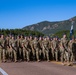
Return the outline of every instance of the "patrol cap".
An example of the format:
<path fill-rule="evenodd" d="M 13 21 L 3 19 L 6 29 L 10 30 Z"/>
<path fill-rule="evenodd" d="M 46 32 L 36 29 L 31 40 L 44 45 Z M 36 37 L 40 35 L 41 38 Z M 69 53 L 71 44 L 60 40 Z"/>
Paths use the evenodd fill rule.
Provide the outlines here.
<path fill-rule="evenodd" d="M 50 36 L 45 36 L 48 38 L 50 38 Z"/>
<path fill-rule="evenodd" d="M 33 38 L 39 38 L 37 36 L 33 36 Z"/>
<path fill-rule="evenodd" d="M 54 38 L 56 38 L 56 36 L 51 37 Z"/>
<path fill-rule="evenodd" d="M 13 33 L 11 36 L 14 37 Z"/>
<path fill-rule="evenodd" d="M 2 35 L 5 36 L 3 35 L 5 34 L 0 34 L 0 38 Z"/>
<path fill-rule="evenodd" d="M 20 38 L 22 36 L 23 38 L 23 34 L 20 34 Z"/>
<path fill-rule="evenodd" d="M 58 39 L 58 36 L 54 37 Z"/>
<path fill-rule="evenodd" d="M 63 35 L 66 35 L 66 33 L 63 33 Z"/>
<path fill-rule="evenodd" d="M 0 35 L 4 35 L 5 34 L 0 34 Z"/>
<path fill-rule="evenodd" d="M 20 35 L 21 34 L 16 35 L 19 37 Z"/>
<path fill-rule="evenodd" d="M 58 36 L 56 36 L 54 37 L 58 38 Z"/>
<path fill-rule="evenodd" d="M 38 38 L 38 36 L 33 36 L 36 37 Z"/>
<path fill-rule="evenodd" d="M 21 37 L 19 33 L 18 35 L 16 36 L 20 38 Z"/>
<path fill-rule="evenodd" d="M 0 36 L 1 38 L 1 33 Z"/>
<path fill-rule="evenodd" d="M 42 36 L 38 37 L 42 39 L 43 37 Z"/>
<path fill-rule="evenodd" d="M 25 34 L 24 37 L 27 37 Z"/>
<path fill-rule="evenodd" d="M 11 34 L 6 35 L 9 37 L 10 35 Z"/>
<path fill-rule="evenodd" d="M 46 36 L 45 36 L 42 38 L 46 38 Z"/>
<path fill-rule="evenodd" d="M 30 34 L 29 32 L 29 36 L 32 36 L 31 32 Z"/>

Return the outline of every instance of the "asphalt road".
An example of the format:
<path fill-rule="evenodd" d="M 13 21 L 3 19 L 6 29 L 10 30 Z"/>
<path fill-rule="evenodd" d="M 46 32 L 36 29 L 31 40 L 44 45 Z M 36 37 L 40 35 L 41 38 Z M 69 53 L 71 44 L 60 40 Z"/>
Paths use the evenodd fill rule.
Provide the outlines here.
<path fill-rule="evenodd" d="M 62 66 L 61 64 L 57 64 L 52 62 L 22 62 L 20 63 L 1 63 L 0 66 L 2 69 L 8 73 L 8 75 L 76 75 L 76 67 L 66 66 Z M 0 73 L 0 75 L 1 75 L 1 74 Z"/>

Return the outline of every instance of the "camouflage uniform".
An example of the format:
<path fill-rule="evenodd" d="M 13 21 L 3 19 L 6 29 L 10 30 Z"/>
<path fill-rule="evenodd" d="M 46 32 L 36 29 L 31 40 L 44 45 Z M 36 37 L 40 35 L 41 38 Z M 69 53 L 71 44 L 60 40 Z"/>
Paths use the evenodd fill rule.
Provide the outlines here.
<path fill-rule="evenodd" d="M 12 51 L 10 47 L 10 40 L 11 38 L 7 36 L 5 40 L 5 47 L 6 51 L 7 59 L 10 59 L 12 62 L 13 56 Z"/>
<path fill-rule="evenodd" d="M 20 38 L 19 43 L 19 50 L 20 62 L 23 58 L 22 56 L 23 50 L 22 46 L 23 38 Z"/>
<path fill-rule="evenodd" d="M 60 44 L 58 43 L 58 40 L 55 39 L 55 40 L 52 40 L 52 55 L 54 60 L 54 57 L 55 57 L 56 61 L 58 61 L 58 52 L 59 50 L 58 50 L 58 44 Z M 55 56 L 54 56 L 55 55 Z"/>
<path fill-rule="evenodd" d="M 44 60 L 46 57 L 48 62 L 49 60 L 49 42 L 45 37 L 43 41 L 42 42 L 43 51 L 42 49 L 43 53 Z"/>
<path fill-rule="evenodd" d="M 56 60 L 59 59 L 57 57 L 57 53 L 56 52 L 59 51 L 57 49 L 57 41 L 55 39 L 54 37 L 51 43 L 52 45 L 51 44 L 52 52 L 53 61 L 55 57 L 55 52 L 56 53 Z"/>
<path fill-rule="evenodd" d="M 17 54 L 18 60 L 22 61 L 23 57 L 22 59 L 22 43 L 23 39 L 21 38 L 19 37 L 21 36 L 17 36 L 16 42 L 17 48 L 17 52 L 18 56 Z"/>
<path fill-rule="evenodd" d="M 23 58 L 25 61 L 26 57 L 26 50 L 24 46 L 26 41 L 24 38 L 24 41 L 23 39 L 21 44 L 23 51 L 22 49 L 23 53 Z"/>
<path fill-rule="evenodd" d="M 0 62 L 2 62 L 2 49 L 0 45 Z"/>
<path fill-rule="evenodd" d="M 2 62 L 2 50 L 1 41 L 1 37 L 0 39 L 0 62 Z"/>
<path fill-rule="evenodd" d="M 68 44 L 68 52 L 69 56 L 68 60 L 70 61 L 67 62 L 71 63 L 69 62 L 73 62 L 74 58 L 73 50 L 73 46 L 74 40 L 70 40 Z"/>
<path fill-rule="evenodd" d="M 63 46 L 62 42 L 60 42 L 59 47 L 60 48 L 61 60 L 61 61 L 64 66 L 64 60 L 65 50 Z"/>
<path fill-rule="evenodd" d="M 36 57 L 37 61 L 41 61 L 39 59 L 39 54 L 40 56 L 39 51 L 39 43 L 36 37 L 35 37 L 33 41 L 33 48 L 36 53 Z"/>
<path fill-rule="evenodd" d="M 35 59 L 35 51 L 33 47 L 33 39 L 29 39 L 29 47 L 31 50 L 31 57 L 34 61 Z"/>
<path fill-rule="evenodd" d="M 2 34 L 2 38 L 0 38 L 1 45 L 1 49 L 3 62 L 6 62 L 6 55 L 5 44 L 5 40 Z M 0 59 L 1 59 L 1 58 L 0 57 Z"/>
<path fill-rule="evenodd" d="M 76 59 L 76 39 L 75 39 L 72 46 L 73 57 L 73 61 L 75 61 Z"/>
<path fill-rule="evenodd" d="M 69 54 L 68 54 L 68 41 L 66 37 L 65 38 L 61 38 L 61 42 L 64 48 L 64 52 L 62 53 L 66 62 L 70 61 L 68 59 L 69 58 Z M 66 52 L 64 53 L 64 52 Z M 62 59 L 62 58 L 61 59 Z"/>
<path fill-rule="evenodd" d="M 28 46 L 29 42 L 26 38 L 25 36 L 25 39 L 23 41 L 23 47 L 22 45 L 23 49 L 23 56 L 25 60 L 27 57 L 27 61 L 30 61 L 30 48 Z"/>
<path fill-rule="evenodd" d="M 42 59 L 41 55 L 42 57 L 42 41 L 43 41 L 41 37 L 39 39 L 39 47 L 40 51 L 39 49 L 40 58 Z"/>
<path fill-rule="evenodd" d="M 12 56 L 12 51 L 14 55 L 14 61 L 17 62 L 17 52 L 16 41 L 13 36 L 12 39 L 10 39 L 9 43 L 11 56 Z"/>

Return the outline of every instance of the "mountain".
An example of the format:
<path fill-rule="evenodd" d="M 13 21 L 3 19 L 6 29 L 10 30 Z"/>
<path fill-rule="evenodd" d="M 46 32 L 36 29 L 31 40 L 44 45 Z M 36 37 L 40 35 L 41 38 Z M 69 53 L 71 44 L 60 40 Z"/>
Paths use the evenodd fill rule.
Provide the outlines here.
<path fill-rule="evenodd" d="M 29 25 L 25 27 L 21 28 L 24 29 L 29 30 L 42 32 L 43 34 L 50 35 L 55 33 L 59 31 L 66 30 L 70 30 L 71 24 L 71 20 L 75 21 L 74 22 L 74 30 L 76 30 L 76 16 L 72 18 L 67 20 L 54 22 L 46 21 L 40 22 L 36 24 Z"/>

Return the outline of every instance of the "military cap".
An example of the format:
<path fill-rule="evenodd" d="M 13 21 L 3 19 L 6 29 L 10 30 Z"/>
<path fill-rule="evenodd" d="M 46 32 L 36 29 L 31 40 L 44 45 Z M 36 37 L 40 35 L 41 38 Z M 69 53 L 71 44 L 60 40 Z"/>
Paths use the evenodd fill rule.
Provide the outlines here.
<path fill-rule="evenodd" d="M 66 35 L 66 33 L 63 33 L 63 35 Z"/>
<path fill-rule="evenodd" d="M 45 36 L 42 38 L 46 38 L 46 36 Z"/>

